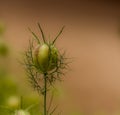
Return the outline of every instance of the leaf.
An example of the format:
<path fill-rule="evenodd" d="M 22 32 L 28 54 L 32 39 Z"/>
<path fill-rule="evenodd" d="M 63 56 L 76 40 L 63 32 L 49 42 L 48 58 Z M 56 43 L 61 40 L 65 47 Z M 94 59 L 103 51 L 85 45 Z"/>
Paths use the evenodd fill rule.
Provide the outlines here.
<path fill-rule="evenodd" d="M 50 114 L 51 115 L 54 113 L 58 106 L 59 105 L 55 106 L 55 107 Z"/>
<path fill-rule="evenodd" d="M 62 33 L 64 28 L 66 27 L 64 25 L 56 37 L 53 41 L 52 44 L 54 44 L 57 39 L 61 34 Z"/>
<path fill-rule="evenodd" d="M 53 101 L 54 94 L 52 92 L 51 98 L 49 104 L 49 106 L 47 111 L 48 113 L 50 109 Z"/>
<path fill-rule="evenodd" d="M 44 43 L 46 43 L 45 36 L 41 27 L 39 23 L 38 22 L 38 26 L 41 32 Z"/>
<path fill-rule="evenodd" d="M 28 29 L 32 34 L 35 38 L 40 45 L 40 41 L 36 34 L 29 28 Z"/>

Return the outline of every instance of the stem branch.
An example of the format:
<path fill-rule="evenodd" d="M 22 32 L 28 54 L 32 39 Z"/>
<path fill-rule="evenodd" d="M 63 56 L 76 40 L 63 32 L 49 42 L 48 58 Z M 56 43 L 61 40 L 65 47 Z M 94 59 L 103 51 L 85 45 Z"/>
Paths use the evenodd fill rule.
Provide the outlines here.
<path fill-rule="evenodd" d="M 47 96 L 47 83 L 46 74 L 44 74 L 44 89 L 45 87 L 44 96 L 44 115 L 47 115 L 47 108 L 46 110 L 47 102 L 46 98 Z"/>

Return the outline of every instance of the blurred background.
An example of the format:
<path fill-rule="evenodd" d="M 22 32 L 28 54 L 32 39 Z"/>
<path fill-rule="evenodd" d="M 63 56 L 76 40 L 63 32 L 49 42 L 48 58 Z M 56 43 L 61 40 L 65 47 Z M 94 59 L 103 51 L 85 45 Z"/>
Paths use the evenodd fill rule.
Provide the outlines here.
<path fill-rule="evenodd" d="M 67 72 L 66 76 L 62 76 L 64 81 L 57 85 L 59 94 L 59 109 L 62 110 L 62 115 L 120 115 L 120 2 L 116 0 L 88 0 L 90 1 L 84 0 L 42 0 L 5 0 L 0 2 L 0 105 L 7 106 L 11 108 L 15 108 L 20 105 L 20 97 L 23 96 L 23 109 L 27 107 L 32 104 L 35 104 L 41 101 L 41 97 L 38 97 L 37 93 L 32 89 L 29 83 L 23 67 L 17 60 L 22 60 L 22 55 L 28 46 L 28 41 L 32 36 L 28 30 L 28 26 L 29 27 L 40 36 L 40 34 L 37 26 L 37 22 L 40 22 L 46 34 L 46 37 L 50 37 L 52 39 L 56 36 L 61 27 L 64 25 L 66 26 L 65 30 L 56 43 L 59 49 L 65 49 L 68 57 L 72 58 L 72 62 L 70 65 L 71 70 Z M 38 115 L 39 111 L 39 105 L 30 111 L 32 115 Z M 0 107 L 0 115 L 7 115 L 7 110 Z"/>

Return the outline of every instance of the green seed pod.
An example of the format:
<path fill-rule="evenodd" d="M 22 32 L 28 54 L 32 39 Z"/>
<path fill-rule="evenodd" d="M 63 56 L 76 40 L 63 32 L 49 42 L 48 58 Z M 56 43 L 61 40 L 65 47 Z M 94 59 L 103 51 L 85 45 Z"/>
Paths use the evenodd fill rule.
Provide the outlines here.
<path fill-rule="evenodd" d="M 7 101 L 7 105 L 12 108 L 17 108 L 19 105 L 19 98 L 16 96 L 10 96 Z"/>
<path fill-rule="evenodd" d="M 58 58 L 58 52 L 57 47 L 56 49 L 54 45 L 51 45 L 50 47 L 51 51 L 50 58 L 49 66 L 49 70 L 51 70 L 55 68 L 57 64 Z"/>
<path fill-rule="evenodd" d="M 38 46 L 36 46 L 33 52 L 33 58 L 34 64 L 38 67 L 39 67 L 38 58 L 38 54 L 40 46 L 39 44 Z"/>
<path fill-rule="evenodd" d="M 33 54 L 33 58 L 35 65 L 41 69 L 43 71 L 41 72 L 46 72 L 52 70 L 56 67 L 56 63 L 58 59 L 58 53 L 56 52 L 58 52 L 56 48 L 52 45 L 48 46 L 50 45 L 44 44 L 42 45 L 38 45 L 35 49 L 34 53 Z"/>
<path fill-rule="evenodd" d="M 42 70 L 46 72 L 48 68 L 49 62 L 49 54 L 50 50 L 49 52 L 49 46 L 47 44 L 43 44 L 39 49 L 38 54 L 38 62 Z"/>

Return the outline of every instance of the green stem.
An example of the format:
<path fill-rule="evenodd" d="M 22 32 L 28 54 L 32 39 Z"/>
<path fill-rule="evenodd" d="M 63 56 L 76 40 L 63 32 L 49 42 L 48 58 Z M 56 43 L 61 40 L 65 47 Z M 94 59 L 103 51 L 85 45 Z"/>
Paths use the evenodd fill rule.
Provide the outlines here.
<path fill-rule="evenodd" d="M 47 96 L 47 83 L 46 74 L 44 74 L 44 89 L 45 87 L 44 96 L 44 115 L 47 115 L 47 108 L 46 110 L 47 102 L 46 98 Z"/>

